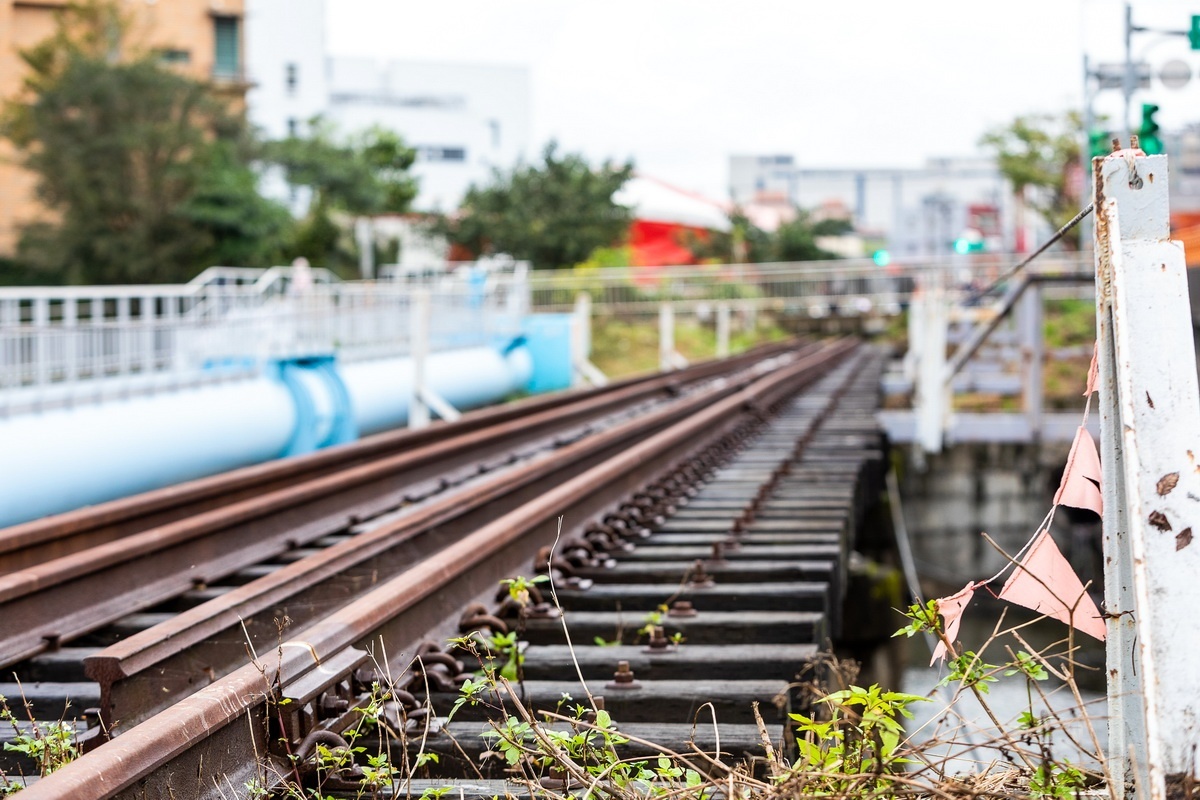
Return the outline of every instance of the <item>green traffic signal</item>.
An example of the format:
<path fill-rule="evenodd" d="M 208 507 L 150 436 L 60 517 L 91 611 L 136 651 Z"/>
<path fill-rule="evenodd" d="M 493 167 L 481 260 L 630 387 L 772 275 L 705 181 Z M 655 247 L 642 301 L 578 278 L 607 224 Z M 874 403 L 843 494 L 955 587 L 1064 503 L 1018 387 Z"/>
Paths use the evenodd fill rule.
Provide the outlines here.
<path fill-rule="evenodd" d="M 1153 118 L 1160 108 L 1156 103 L 1143 103 L 1142 108 L 1142 121 L 1138 131 L 1141 149 L 1148 155 L 1163 153 L 1163 146 L 1159 133 L 1160 129 L 1158 124 Z"/>
<path fill-rule="evenodd" d="M 1188 32 L 1188 36 L 1190 47 L 1193 51 L 1200 50 L 1200 15 L 1191 15 L 1191 27 Z"/>

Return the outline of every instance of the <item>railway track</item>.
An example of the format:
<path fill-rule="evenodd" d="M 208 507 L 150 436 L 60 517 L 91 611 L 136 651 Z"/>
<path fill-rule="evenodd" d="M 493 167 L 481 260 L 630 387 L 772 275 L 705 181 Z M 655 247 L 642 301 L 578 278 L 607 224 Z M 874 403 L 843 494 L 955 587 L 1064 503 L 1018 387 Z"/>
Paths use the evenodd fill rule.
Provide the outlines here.
<path fill-rule="evenodd" d="M 880 358 L 843 340 L 744 359 L 723 376 L 716 368 L 626 384 L 584 399 L 529 402 L 523 413 L 491 412 L 492 420 L 364 443 L 363 452 L 308 456 L 308 463 L 242 471 L 257 490 L 223 477 L 68 519 L 58 541 L 0 580 L 0 652 L 24 682 L 3 692 L 22 692 L 40 718 L 54 718 L 68 697 L 75 708 L 95 706 L 82 737 L 91 753 L 26 790 L 30 797 L 223 797 L 303 771 L 295 764 L 353 724 L 381 681 L 392 689 L 386 712 L 394 730 L 415 732 L 439 758 L 430 775 L 502 780 L 503 771 L 480 769 L 482 706 L 468 706 L 430 739 L 429 721 L 443 719 L 472 665 L 466 654 L 439 646 L 454 635 L 494 642 L 518 625 L 524 649 L 521 689 L 534 707 L 554 707 L 563 692 L 580 692 L 571 659 L 623 728 L 646 726 L 644 739 L 682 747 L 698 704 L 711 699 L 720 710 L 723 751 L 756 743 L 748 703 L 786 699 L 788 682 L 821 641 L 838 634 L 848 551 L 878 477 L 881 445 L 873 418 Z M 499 580 L 550 568 L 576 647 L 567 649 L 557 609 L 540 599 L 525 612 L 493 602 Z M 169 552 L 215 531 L 202 560 Z M 85 623 L 71 603 L 92 596 Z M 547 551 L 561 524 L 561 541 L 552 561 Z M 356 494 L 347 473 L 371 487 Z M 417 461 L 404 454 L 415 445 L 426 455 Z M 644 626 L 650 638 L 637 642 L 633 632 Z"/>

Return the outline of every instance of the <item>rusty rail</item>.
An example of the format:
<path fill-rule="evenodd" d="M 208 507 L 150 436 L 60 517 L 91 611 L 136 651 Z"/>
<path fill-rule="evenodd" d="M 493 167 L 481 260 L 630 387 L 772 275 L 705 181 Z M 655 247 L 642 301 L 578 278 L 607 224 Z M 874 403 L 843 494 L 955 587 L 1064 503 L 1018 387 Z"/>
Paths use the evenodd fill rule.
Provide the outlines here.
<path fill-rule="evenodd" d="M 408 664 L 418 639 L 440 626 L 448 615 L 524 567 L 538 547 L 550 543 L 559 517 L 566 537 L 582 533 L 649 483 L 715 442 L 733 437 L 791 394 L 808 385 L 854 351 L 854 344 L 841 342 L 794 360 L 747 386 L 739 388 L 635 442 L 616 448 L 609 458 L 545 490 L 299 632 L 258 662 L 238 669 L 26 790 L 30 798 L 67 798 L 168 796 L 219 797 L 230 786 L 240 787 L 262 774 L 259 760 L 273 760 L 277 768 L 287 772 L 290 761 L 276 750 L 279 739 L 311 732 L 312 720 L 303 714 L 324 696 L 352 694 L 372 679 L 370 667 L 399 670 Z M 290 698 L 291 704 L 271 706 L 271 699 Z M 338 725 L 336 709 L 328 725 Z"/>
<path fill-rule="evenodd" d="M 277 489 L 164 524 L 0 577 L 0 653 L 7 664 L 54 648 L 136 610 L 147 608 L 199 585 L 214 583 L 224 576 L 340 530 L 358 520 L 392 509 L 414 496 L 414 483 L 443 481 L 448 471 L 490 469 L 508 460 L 512 447 L 535 436 L 551 436 L 605 413 L 665 391 L 673 394 L 717 372 L 711 364 L 693 373 L 687 383 L 660 380 L 644 381 L 563 407 L 553 407 L 365 462 L 353 454 L 348 467 L 294 483 L 282 482 Z"/>

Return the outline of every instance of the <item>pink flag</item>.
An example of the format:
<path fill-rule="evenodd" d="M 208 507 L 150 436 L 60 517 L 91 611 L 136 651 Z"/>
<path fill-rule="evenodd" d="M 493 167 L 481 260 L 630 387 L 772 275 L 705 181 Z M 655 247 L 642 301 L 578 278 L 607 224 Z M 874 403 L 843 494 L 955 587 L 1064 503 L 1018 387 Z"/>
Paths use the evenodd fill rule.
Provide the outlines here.
<path fill-rule="evenodd" d="M 1096 387 L 1098 376 L 1098 340 L 1094 346 L 1093 355 L 1090 364 L 1087 379 L 1087 384 L 1083 396 L 1087 397 L 1096 391 Z"/>
<path fill-rule="evenodd" d="M 1095 604 L 1086 592 L 1080 580 L 1047 531 L 1043 530 L 1037 536 L 1033 544 L 999 593 L 1000 598 L 1059 620 L 1102 641 L 1105 639 L 1106 627 Z"/>
<path fill-rule="evenodd" d="M 1060 486 L 1055 494 L 1054 503 L 1092 510 L 1098 514 L 1103 514 L 1103 499 L 1098 485 L 1101 479 L 1101 468 L 1098 453 L 1091 435 L 1084 427 L 1080 426 L 1077 430 Z"/>
<path fill-rule="evenodd" d="M 974 583 L 968 583 L 964 588 L 954 595 L 936 600 L 938 612 L 943 618 L 945 638 L 954 643 L 961 621 L 962 615 L 970 601 L 976 588 Z M 934 649 L 930 663 L 931 665 L 940 658 L 944 660 L 947 654 L 945 644 L 940 640 Z"/>

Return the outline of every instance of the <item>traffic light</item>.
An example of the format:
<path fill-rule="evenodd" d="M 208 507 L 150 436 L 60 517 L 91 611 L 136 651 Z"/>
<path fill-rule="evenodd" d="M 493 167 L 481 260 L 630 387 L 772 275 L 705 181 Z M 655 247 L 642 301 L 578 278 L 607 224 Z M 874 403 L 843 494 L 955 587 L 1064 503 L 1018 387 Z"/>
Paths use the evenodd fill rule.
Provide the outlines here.
<path fill-rule="evenodd" d="M 1188 35 L 1190 46 L 1193 51 L 1200 50 L 1200 15 L 1191 15 L 1191 24 Z"/>
<path fill-rule="evenodd" d="M 885 249 L 875 250 L 872 257 L 874 262 L 877 266 L 884 267 L 888 266 L 891 262 L 890 253 Z"/>
<path fill-rule="evenodd" d="M 1111 153 L 1111 137 L 1109 131 L 1099 130 L 1093 130 L 1088 133 L 1090 158 L 1105 157 Z"/>
<path fill-rule="evenodd" d="M 1153 117 L 1159 110 L 1159 105 L 1151 103 L 1142 103 L 1142 121 L 1138 131 L 1141 149 L 1148 155 L 1160 154 L 1164 151 L 1159 133 L 1159 126 Z"/>

